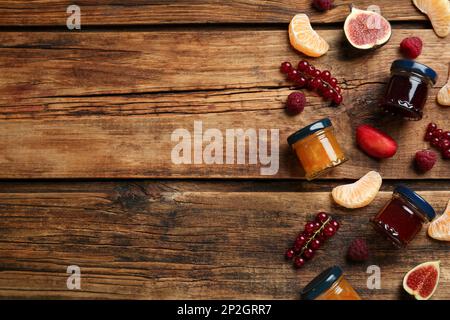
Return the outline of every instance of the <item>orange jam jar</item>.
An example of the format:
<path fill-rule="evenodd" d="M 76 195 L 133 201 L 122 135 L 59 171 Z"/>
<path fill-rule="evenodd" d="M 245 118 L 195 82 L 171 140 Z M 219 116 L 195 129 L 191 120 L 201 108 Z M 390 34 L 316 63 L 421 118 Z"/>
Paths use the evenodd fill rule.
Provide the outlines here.
<path fill-rule="evenodd" d="M 346 279 L 344 278 L 342 269 L 338 266 L 334 266 L 325 270 L 311 281 L 301 292 L 302 299 L 307 300 L 361 300 L 361 298 Z"/>
<path fill-rule="evenodd" d="M 336 139 L 330 119 L 326 118 L 315 122 L 299 130 L 288 137 L 287 141 L 296 154 L 298 159 L 305 171 L 305 176 L 307 180 L 312 180 L 323 174 L 329 170 L 343 163 L 348 160 L 345 156 L 339 144 Z"/>

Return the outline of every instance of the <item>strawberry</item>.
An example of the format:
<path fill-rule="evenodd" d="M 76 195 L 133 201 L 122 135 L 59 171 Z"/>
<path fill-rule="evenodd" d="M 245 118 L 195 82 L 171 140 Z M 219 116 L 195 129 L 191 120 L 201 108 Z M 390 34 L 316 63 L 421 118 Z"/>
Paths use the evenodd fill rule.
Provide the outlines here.
<path fill-rule="evenodd" d="M 369 125 L 363 124 L 358 127 L 356 131 L 356 140 L 358 145 L 364 152 L 373 157 L 378 159 L 387 158 L 394 156 L 397 150 L 397 144 L 394 139 L 382 131 Z"/>

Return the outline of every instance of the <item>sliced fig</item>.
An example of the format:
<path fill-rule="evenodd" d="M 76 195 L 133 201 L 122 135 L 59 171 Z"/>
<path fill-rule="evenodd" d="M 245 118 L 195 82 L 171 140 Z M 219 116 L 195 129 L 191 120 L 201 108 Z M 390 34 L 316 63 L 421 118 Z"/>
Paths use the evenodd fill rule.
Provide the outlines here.
<path fill-rule="evenodd" d="M 344 24 L 344 31 L 347 39 L 352 46 L 358 49 L 370 49 L 379 47 L 386 43 L 391 38 L 391 24 L 380 14 L 372 10 L 362 10 L 352 7 L 351 12 L 347 17 Z"/>
<path fill-rule="evenodd" d="M 421 264 L 415 267 L 408 272 L 405 276 L 403 280 L 403 287 L 405 291 L 414 296 L 417 300 L 427 300 L 432 296 L 436 289 L 438 284 L 440 273 L 440 261 L 430 261 Z"/>

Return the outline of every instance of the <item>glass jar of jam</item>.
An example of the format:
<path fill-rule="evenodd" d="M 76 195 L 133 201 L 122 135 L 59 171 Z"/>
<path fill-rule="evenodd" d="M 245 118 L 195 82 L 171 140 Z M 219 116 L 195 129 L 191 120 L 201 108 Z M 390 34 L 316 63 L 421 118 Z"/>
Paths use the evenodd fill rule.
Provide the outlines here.
<path fill-rule="evenodd" d="M 339 144 L 336 139 L 330 119 L 326 118 L 315 122 L 299 130 L 288 137 L 287 141 L 296 154 L 299 161 L 305 171 L 306 180 L 311 180 L 323 174 L 332 168 L 344 163 L 347 159 L 344 154 Z"/>
<path fill-rule="evenodd" d="M 407 246 L 410 241 L 414 238 L 421 229 L 424 223 L 433 220 L 436 214 L 431 205 L 415 192 L 404 186 L 397 186 L 394 190 L 392 198 L 371 221 L 375 229 L 387 238 L 396 246 L 400 248 Z"/>
<path fill-rule="evenodd" d="M 432 69 L 415 61 L 402 59 L 394 61 L 391 66 L 391 77 L 389 81 L 385 95 L 382 101 L 382 107 L 385 112 L 393 115 L 397 115 L 409 120 L 420 120 L 423 115 L 423 110 L 428 94 L 429 87 L 436 83 L 437 73 Z"/>
<path fill-rule="evenodd" d="M 346 279 L 344 278 L 342 269 L 338 266 L 334 266 L 325 270 L 317 276 L 302 290 L 301 294 L 302 300 L 361 300 L 361 298 Z"/>

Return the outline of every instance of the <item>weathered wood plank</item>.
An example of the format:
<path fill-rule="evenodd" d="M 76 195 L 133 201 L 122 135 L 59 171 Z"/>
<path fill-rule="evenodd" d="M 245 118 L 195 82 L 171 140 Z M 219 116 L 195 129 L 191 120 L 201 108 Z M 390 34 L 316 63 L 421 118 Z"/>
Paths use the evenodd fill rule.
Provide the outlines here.
<path fill-rule="evenodd" d="M 333 44 L 333 50 L 315 63 L 323 69 L 328 68 L 344 82 L 346 100 L 342 107 L 335 109 L 330 108 L 318 98 L 307 95 L 312 103 L 300 117 L 288 117 L 282 110 L 284 101 L 290 89 L 278 70 L 279 62 L 285 59 L 298 60 L 298 55 L 289 48 L 284 31 L 235 31 L 177 32 L 176 43 L 172 32 L 84 33 L 69 36 L 65 33 L 1 33 L 2 47 L 0 51 L 0 104 L 2 108 L 0 178 L 149 177 L 260 177 L 260 166 L 239 165 L 197 166 L 171 164 L 170 155 L 175 143 L 171 142 L 170 135 L 176 128 L 186 128 L 192 132 L 194 120 L 202 120 L 205 128 L 280 129 L 280 169 L 276 177 L 288 178 L 301 176 L 295 160 L 285 144 L 285 138 L 298 128 L 324 116 L 331 116 L 336 122 L 338 133 L 351 161 L 331 173 L 330 178 L 357 178 L 370 169 L 379 169 L 385 178 L 450 178 L 449 163 L 441 160 L 429 174 L 418 176 L 411 166 L 411 158 L 415 151 L 426 146 L 421 140 L 410 138 L 422 133 L 427 120 L 434 120 L 443 128 L 449 128 L 449 119 L 445 109 L 437 106 L 434 101 L 437 88 L 431 91 L 424 120 L 420 122 L 405 122 L 401 126 L 391 121 L 377 122 L 388 129 L 401 145 L 395 159 L 380 162 L 369 159 L 354 148 L 353 131 L 355 125 L 375 116 L 377 102 L 382 93 L 390 62 L 398 56 L 398 43 L 407 34 L 417 34 L 428 41 L 420 60 L 430 65 L 441 74 L 445 74 L 450 53 L 449 43 L 435 37 L 431 30 L 395 30 L 391 42 L 381 49 L 362 57 L 354 56 L 341 45 L 341 31 L 322 31 L 323 35 Z M 108 49 L 100 48 L 99 38 L 110 45 Z M 445 77 L 441 77 L 438 86 L 445 82 Z M 199 92 L 183 92 L 185 90 L 203 90 Z M 160 92 L 176 89 L 181 92 Z M 113 117 L 127 115 L 133 117 Z"/>
<path fill-rule="evenodd" d="M 389 243 L 382 241 L 366 222 L 390 197 L 390 192 L 381 192 L 370 206 L 359 210 L 344 210 L 331 203 L 329 192 L 239 192 L 178 191 L 153 188 L 149 185 L 123 185 L 115 189 L 103 188 L 98 185 L 93 191 L 73 190 L 66 192 L 42 191 L 9 193 L 2 188 L 0 195 L 0 296 L 22 298 L 152 298 L 195 299 L 205 298 L 280 299 L 298 299 L 298 291 L 321 270 L 333 264 L 341 265 L 345 270 L 347 278 L 365 299 L 397 299 L 405 297 L 400 289 L 403 275 L 414 265 L 429 260 L 440 259 L 442 263 L 441 280 L 434 299 L 449 299 L 450 284 L 448 244 L 429 240 L 424 229 L 406 250 L 394 250 Z M 307 220 L 318 210 L 333 212 L 343 225 L 338 233 L 303 270 L 297 272 L 283 259 L 283 252 Z M 373 255 L 367 263 L 360 265 L 345 262 L 344 251 L 349 242 L 356 236 L 367 237 Z M 66 290 L 66 267 L 74 264 L 80 266 L 82 271 L 82 291 Z M 366 289 L 366 267 L 372 264 L 380 266 L 382 273 L 382 290 Z M 443 209 L 450 196 L 449 190 L 419 192 L 439 211 Z"/>
<path fill-rule="evenodd" d="M 279 110 L 260 112 L 246 112 L 244 118 L 241 113 L 204 114 L 201 118 L 195 115 L 163 116 L 140 118 L 113 118 L 61 120 L 17 121 L 5 120 L 0 122 L 0 151 L 0 178 L 78 178 L 82 177 L 97 178 L 120 177 L 170 177 L 174 178 L 193 177 L 220 177 L 299 178 L 303 174 L 286 142 L 286 137 L 296 129 L 324 116 L 327 108 L 292 120 Z M 280 129 L 279 157 L 274 156 L 271 163 L 279 162 L 279 170 L 273 175 L 261 175 L 262 164 L 258 163 L 254 165 L 238 164 L 235 159 L 233 164 L 175 164 L 170 156 L 178 141 L 171 142 L 171 133 L 178 128 L 184 128 L 194 135 L 194 124 L 195 120 L 202 120 L 203 132 L 210 128 L 220 129 L 224 136 L 227 129 Z M 386 178 L 450 178 L 450 162 L 440 160 L 433 169 L 426 174 L 417 174 L 412 166 L 412 159 L 416 150 L 427 147 L 427 143 L 419 139 L 412 138 L 424 130 L 425 124 L 410 122 L 404 123 L 400 128 L 397 122 L 386 123 L 386 128 L 400 144 L 398 152 L 393 158 L 383 161 L 377 161 L 369 158 L 354 146 L 354 127 L 357 123 L 358 119 L 344 112 L 332 117 L 341 143 L 351 161 L 333 170 L 327 177 L 332 178 L 358 178 L 371 169 L 377 170 Z M 450 123 L 444 112 L 435 114 L 442 116 L 432 119 L 445 127 L 449 127 Z"/>
<path fill-rule="evenodd" d="M 223 30 L 161 31 L 150 32 L 94 32 L 78 33 L 56 32 L 5 32 L 0 34 L 0 106 L 14 106 L 21 103 L 34 106 L 38 112 L 42 106 L 36 98 L 79 98 L 89 95 L 110 95 L 163 92 L 174 91 L 263 88 L 276 88 L 289 85 L 279 71 L 279 64 L 286 59 L 296 61 L 304 57 L 289 46 L 287 30 Z M 339 30 L 323 30 L 318 32 L 330 43 L 331 49 L 325 56 L 314 60 L 315 65 L 323 69 L 328 68 L 347 87 L 385 81 L 389 72 L 390 62 L 399 56 L 398 47 L 401 40 L 408 35 L 418 35 L 426 42 L 420 61 L 433 67 L 441 76 L 438 86 L 445 83 L 450 55 L 449 42 L 445 39 L 437 38 L 432 30 L 396 30 L 389 43 L 381 49 L 363 54 L 357 54 L 343 43 L 343 32 Z"/>
<path fill-rule="evenodd" d="M 25 26 L 50 25 L 65 26 L 67 17 L 66 10 L 69 5 L 76 4 L 80 6 L 82 15 L 82 24 L 89 25 L 172 24 L 195 23 L 286 23 L 297 13 L 303 12 L 309 15 L 314 23 L 342 22 L 348 13 L 351 1 L 335 0 L 336 8 L 326 13 L 320 13 L 311 6 L 311 0 L 302 0 L 294 1 L 286 0 L 262 1 L 246 0 L 242 1 L 232 0 L 228 1 L 200 0 L 193 1 L 185 0 L 158 1 L 154 0 L 131 0 L 126 2 L 114 0 L 93 1 L 89 0 L 70 1 L 66 0 L 53 1 L 41 0 L 31 2 L 26 0 L 12 1 L 1 0 L 0 5 L 0 25 L 7 26 Z M 386 0 L 380 0 L 375 3 L 380 6 L 385 17 L 393 21 L 424 20 L 424 16 L 418 12 L 409 0 L 390 1 Z M 373 4 L 371 0 L 359 0 L 357 6 L 364 9 Z"/>

